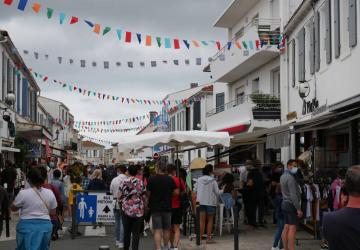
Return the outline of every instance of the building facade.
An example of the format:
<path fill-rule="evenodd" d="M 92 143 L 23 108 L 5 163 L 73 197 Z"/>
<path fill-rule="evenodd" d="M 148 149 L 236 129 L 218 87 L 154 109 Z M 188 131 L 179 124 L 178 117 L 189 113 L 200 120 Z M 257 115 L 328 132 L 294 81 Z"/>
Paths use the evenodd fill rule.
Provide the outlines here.
<path fill-rule="evenodd" d="M 83 160 L 84 164 L 88 164 L 99 165 L 104 165 L 105 163 L 105 147 L 102 145 L 95 143 L 91 141 L 82 141 L 81 146 L 81 156 Z"/>
<path fill-rule="evenodd" d="M 214 88 L 213 101 L 213 108 L 207 114 L 206 122 L 208 131 L 227 131 L 233 136 L 231 148 L 228 152 L 218 152 L 222 158 L 232 165 L 242 164 L 245 160 L 257 158 L 265 162 L 279 160 L 280 156 L 279 150 L 274 152 L 266 149 L 264 140 L 255 140 L 248 135 L 255 131 L 280 125 L 280 59 L 277 45 L 280 34 L 280 0 L 269 1 L 265 0 L 252 1 L 234 0 L 216 21 L 214 27 L 227 29 L 228 41 L 232 46 L 227 45 L 221 48 L 204 71 L 210 71 L 214 81 L 224 83 Z"/>
<path fill-rule="evenodd" d="M 9 160 L 13 162 L 20 157 L 15 157 L 15 154 L 21 152 L 20 146 L 23 146 L 23 135 L 24 129 L 18 122 L 29 125 L 37 123 L 37 97 L 40 91 L 38 86 L 30 71 L 25 64 L 12 41 L 8 33 L 4 30 L 0 30 L 0 109 L 1 113 L 0 130 L 0 145 L 1 155 L 0 168 L 3 164 L 4 160 Z M 29 143 L 27 148 L 31 154 L 38 156 L 39 147 L 31 147 Z M 28 133 L 29 139 L 33 139 L 32 135 Z M 27 127 L 25 130 L 28 132 L 32 128 Z"/>
<path fill-rule="evenodd" d="M 328 0 L 308 1 L 291 0 L 283 2 L 282 14 L 283 32 L 286 38 L 286 50 L 281 55 L 281 78 L 282 122 L 291 126 L 290 144 L 282 149 L 282 159 L 294 158 L 305 151 L 310 151 L 313 156 L 312 163 L 315 172 L 324 170 L 344 168 L 359 163 L 360 154 L 359 149 L 359 124 L 358 109 L 360 101 L 360 86 L 357 80 L 357 64 L 360 60 L 360 50 L 358 42 L 360 27 L 359 19 L 360 9 L 359 2 L 355 0 Z"/>

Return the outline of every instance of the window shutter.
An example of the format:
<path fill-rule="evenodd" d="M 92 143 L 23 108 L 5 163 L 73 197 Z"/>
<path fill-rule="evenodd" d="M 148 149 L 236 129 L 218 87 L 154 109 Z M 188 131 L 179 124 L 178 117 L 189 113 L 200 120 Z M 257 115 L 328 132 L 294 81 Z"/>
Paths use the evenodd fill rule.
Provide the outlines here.
<path fill-rule="evenodd" d="M 23 86 L 22 87 L 22 115 L 26 117 L 27 115 L 28 117 L 28 101 L 29 103 L 28 96 L 28 82 L 26 78 L 23 78 L 22 81 Z"/>
<path fill-rule="evenodd" d="M 331 2 L 330 0 L 326 0 L 325 5 L 325 11 L 326 9 L 325 16 L 325 44 L 326 56 L 326 60 L 327 64 L 330 64 L 332 60 L 332 52 L 331 41 L 332 43 L 331 36 Z"/>
<path fill-rule="evenodd" d="M 348 22 L 349 38 L 349 46 L 351 47 L 355 47 L 357 44 L 357 11 L 356 0 L 349 0 L 349 18 Z"/>
<path fill-rule="evenodd" d="M 295 87 L 296 83 L 296 73 L 295 75 L 296 67 L 296 62 L 295 64 L 296 60 L 295 61 L 296 53 L 296 43 L 295 39 L 293 40 L 292 41 L 291 53 L 292 63 L 291 67 L 292 69 L 292 87 Z"/>
<path fill-rule="evenodd" d="M 315 49 L 315 70 L 318 72 L 320 69 L 320 13 L 317 11 L 315 14 L 315 26 L 314 30 L 315 34 L 314 33 L 315 39 L 315 45 L 314 43 Z"/>
<path fill-rule="evenodd" d="M 334 0 L 334 40 L 335 58 L 337 58 L 340 56 L 341 48 L 340 28 L 340 0 Z"/>
<path fill-rule="evenodd" d="M 298 53 L 299 51 L 298 56 L 298 80 L 299 82 L 304 81 L 305 81 L 305 28 L 302 28 L 298 33 Z"/>
<path fill-rule="evenodd" d="M 200 124 L 201 120 L 201 105 L 200 101 L 195 101 L 193 104 L 193 130 L 200 130 L 197 125 Z"/>
<path fill-rule="evenodd" d="M 310 47 L 309 51 L 310 69 L 310 73 L 313 74 L 315 73 L 315 41 L 314 24 L 314 17 L 309 21 L 311 22 L 310 29 Z"/>

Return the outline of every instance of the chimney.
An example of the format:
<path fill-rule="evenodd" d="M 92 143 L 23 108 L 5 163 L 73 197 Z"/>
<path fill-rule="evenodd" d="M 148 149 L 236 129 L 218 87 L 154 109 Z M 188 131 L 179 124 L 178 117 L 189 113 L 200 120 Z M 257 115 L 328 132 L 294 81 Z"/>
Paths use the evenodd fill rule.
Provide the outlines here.
<path fill-rule="evenodd" d="M 149 113 L 150 119 L 150 123 L 154 121 L 156 116 L 157 116 L 158 113 L 155 111 L 150 111 Z"/>
<path fill-rule="evenodd" d="M 198 83 L 190 83 L 190 87 L 191 89 L 196 88 L 198 87 Z"/>

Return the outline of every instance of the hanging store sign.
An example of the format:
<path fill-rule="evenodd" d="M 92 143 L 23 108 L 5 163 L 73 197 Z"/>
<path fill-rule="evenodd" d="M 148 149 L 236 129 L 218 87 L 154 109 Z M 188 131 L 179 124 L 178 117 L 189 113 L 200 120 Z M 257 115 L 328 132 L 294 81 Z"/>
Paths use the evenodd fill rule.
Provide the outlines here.
<path fill-rule="evenodd" d="M 302 114 L 305 115 L 311 113 L 317 109 L 318 107 L 319 109 L 319 102 L 316 97 L 314 98 L 310 101 L 305 101 L 307 100 L 303 99 L 303 103 Z"/>

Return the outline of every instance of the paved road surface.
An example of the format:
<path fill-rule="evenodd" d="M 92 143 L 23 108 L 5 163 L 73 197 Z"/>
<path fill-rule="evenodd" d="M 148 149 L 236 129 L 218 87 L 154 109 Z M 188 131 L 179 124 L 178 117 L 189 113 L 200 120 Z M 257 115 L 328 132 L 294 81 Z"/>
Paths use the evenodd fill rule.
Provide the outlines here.
<path fill-rule="evenodd" d="M 109 245 L 111 250 L 116 249 L 115 246 L 115 239 L 113 235 L 113 231 L 114 227 L 107 227 L 106 232 L 107 236 L 103 237 L 86 236 L 82 236 L 78 237 L 74 240 L 71 239 L 69 234 L 64 235 L 62 238 L 56 241 L 52 241 L 50 249 L 53 250 L 98 250 L 100 245 Z M 153 249 L 153 241 L 150 235 L 146 237 L 141 238 L 139 249 Z M 14 250 L 16 246 L 16 242 L 13 240 L 9 241 L 0 241 L 0 250 Z M 81 232 L 84 233 L 84 229 L 80 229 Z"/>

